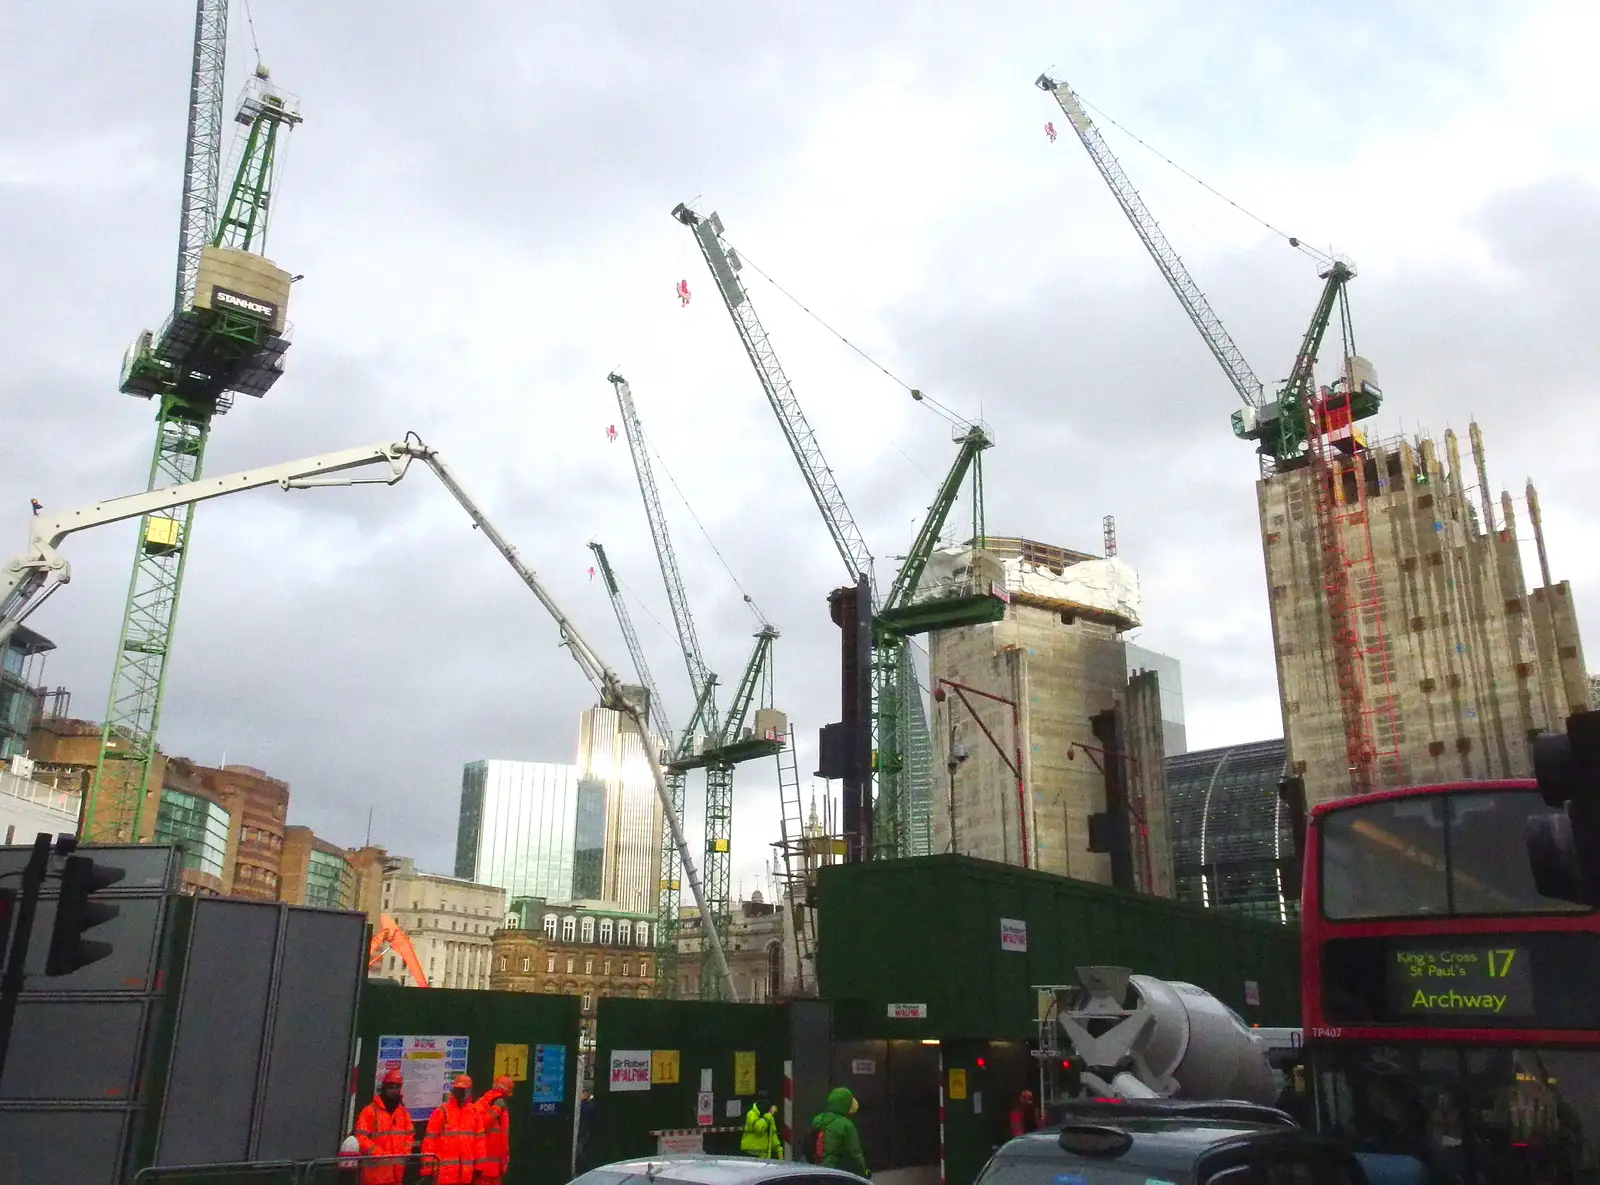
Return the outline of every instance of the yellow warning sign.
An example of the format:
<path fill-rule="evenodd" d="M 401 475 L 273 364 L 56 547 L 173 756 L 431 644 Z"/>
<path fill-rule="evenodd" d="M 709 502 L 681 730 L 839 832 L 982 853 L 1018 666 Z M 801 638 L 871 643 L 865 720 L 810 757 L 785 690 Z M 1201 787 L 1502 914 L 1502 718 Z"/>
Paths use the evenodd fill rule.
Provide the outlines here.
<path fill-rule="evenodd" d="M 957 1068 L 951 1068 L 948 1073 L 948 1098 L 952 1101 L 966 1100 L 967 1096 L 967 1075 L 965 1069 Z"/>
<path fill-rule="evenodd" d="M 754 1051 L 736 1051 L 734 1055 L 734 1095 L 739 1096 L 755 1095 L 756 1090 L 756 1055 Z"/>
<path fill-rule="evenodd" d="M 651 1085 L 679 1083 L 680 1078 L 680 1050 L 653 1050 L 651 1056 Z"/>
<path fill-rule="evenodd" d="M 529 1053 L 529 1046 L 525 1044 L 496 1044 L 494 1054 L 494 1077 L 506 1076 L 517 1082 L 526 1081 Z"/>

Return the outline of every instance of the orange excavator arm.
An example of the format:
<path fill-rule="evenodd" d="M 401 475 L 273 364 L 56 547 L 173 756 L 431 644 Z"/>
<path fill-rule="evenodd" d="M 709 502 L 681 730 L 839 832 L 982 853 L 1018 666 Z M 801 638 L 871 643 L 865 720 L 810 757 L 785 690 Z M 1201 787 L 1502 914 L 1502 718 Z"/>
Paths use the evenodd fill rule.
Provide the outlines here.
<path fill-rule="evenodd" d="M 374 930 L 369 947 L 369 969 L 376 967 L 386 950 L 391 950 L 398 955 L 418 987 L 428 988 L 429 984 L 407 933 L 391 916 L 384 914 L 381 918 L 379 927 Z"/>

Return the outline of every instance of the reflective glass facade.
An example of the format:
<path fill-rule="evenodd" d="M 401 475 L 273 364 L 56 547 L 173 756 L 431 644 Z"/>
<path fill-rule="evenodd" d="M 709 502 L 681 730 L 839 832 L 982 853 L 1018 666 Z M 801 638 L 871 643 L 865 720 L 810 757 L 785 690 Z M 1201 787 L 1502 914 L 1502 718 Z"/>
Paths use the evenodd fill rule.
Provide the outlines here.
<path fill-rule="evenodd" d="M 348 862 L 344 857 L 313 848 L 308 856 L 304 905 L 334 909 L 349 907 L 353 886 L 353 877 Z"/>
<path fill-rule="evenodd" d="M 1166 771 L 1177 899 L 1236 912 L 1268 921 L 1287 922 L 1298 919 L 1298 894 L 1292 882 L 1296 874 L 1291 811 L 1278 795 L 1278 785 L 1286 770 L 1286 747 L 1282 738 L 1168 757 Z"/>
<path fill-rule="evenodd" d="M 1161 704 L 1165 756 L 1170 758 L 1187 752 L 1181 672 L 1181 665 L 1177 659 L 1130 643 L 1123 643 L 1126 672 L 1130 677 L 1142 671 L 1153 671 L 1157 673 Z"/>
<path fill-rule="evenodd" d="M 226 864 L 230 816 L 226 809 L 204 797 L 164 787 L 161 792 L 154 836 L 155 843 L 173 843 L 181 845 L 181 867 L 222 879 Z"/>
<path fill-rule="evenodd" d="M 582 774 L 578 780 L 572 897 L 576 899 L 597 899 L 602 896 L 606 825 L 606 787 L 604 781 L 592 774 Z"/>
<path fill-rule="evenodd" d="M 508 897 L 538 897 L 548 900 L 572 899 L 580 796 L 578 769 L 570 765 L 485 759 L 464 767 L 458 824 L 455 876 L 504 889 Z"/>
<path fill-rule="evenodd" d="M 605 789 L 604 838 L 599 898 L 628 912 L 649 915 L 656 911 L 663 815 L 641 734 L 616 711 L 597 707 L 585 711 L 581 717 L 578 762 L 583 773 Z"/>

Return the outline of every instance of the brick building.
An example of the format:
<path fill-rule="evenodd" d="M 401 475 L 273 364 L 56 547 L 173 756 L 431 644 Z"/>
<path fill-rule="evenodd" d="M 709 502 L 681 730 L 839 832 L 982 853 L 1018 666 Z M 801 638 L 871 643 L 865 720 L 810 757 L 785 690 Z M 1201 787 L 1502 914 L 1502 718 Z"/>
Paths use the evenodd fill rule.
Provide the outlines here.
<path fill-rule="evenodd" d="M 654 994 L 655 954 L 652 931 L 654 918 L 624 911 L 600 902 L 553 904 L 538 898 L 517 898 L 512 904 L 503 928 L 493 938 L 492 989 L 578 996 L 581 1000 L 585 1045 L 592 1041 L 597 1000 L 606 996 L 647 997 Z"/>

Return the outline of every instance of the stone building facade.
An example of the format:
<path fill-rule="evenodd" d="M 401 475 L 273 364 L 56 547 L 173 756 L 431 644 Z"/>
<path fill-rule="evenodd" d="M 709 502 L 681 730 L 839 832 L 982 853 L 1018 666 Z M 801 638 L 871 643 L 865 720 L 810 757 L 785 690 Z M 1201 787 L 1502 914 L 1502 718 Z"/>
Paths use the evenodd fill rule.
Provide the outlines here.
<path fill-rule="evenodd" d="M 494 936 L 491 988 L 580 997 L 585 1045 L 592 1042 L 598 999 L 609 996 L 646 998 L 655 994 L 656 956 L 652 917 L 623 911 L 599 902 L 550 903 L 538 898 L 520 898 L 513 902 L 502 930 Z"/>
<path fill-rule="evenodd" d="M 391 858 L 387 861 L 383 883 L 381 912 L 394 918 L 409 936 L 423 971 L 432 987 L 481 989 L 490 987 L 490 963 L 495 933 L 505 921 L 505 890 L 457 878 L 419 872 L 410 858 Z M 370 977 L 389 979 L 408 986 L 414 986 L 399 957 L 391 952 L 381 956 L 378 965 L 369 970 Z"/>
<path fill-rule="evenodd" d="M 767 901 L 758 890 L 736 905 L 724 949 L 740 1003 L 764 1003 L 786 998 L 794 978 L 795 949 L 782 907 Z M 679 955 L 674 992 L 679 999 L 693 999 L 700 995 L 705 959 L 705 941 L 700 935 L 697 912 L 691 907 L 684 911 L 678 939 Z"/>

